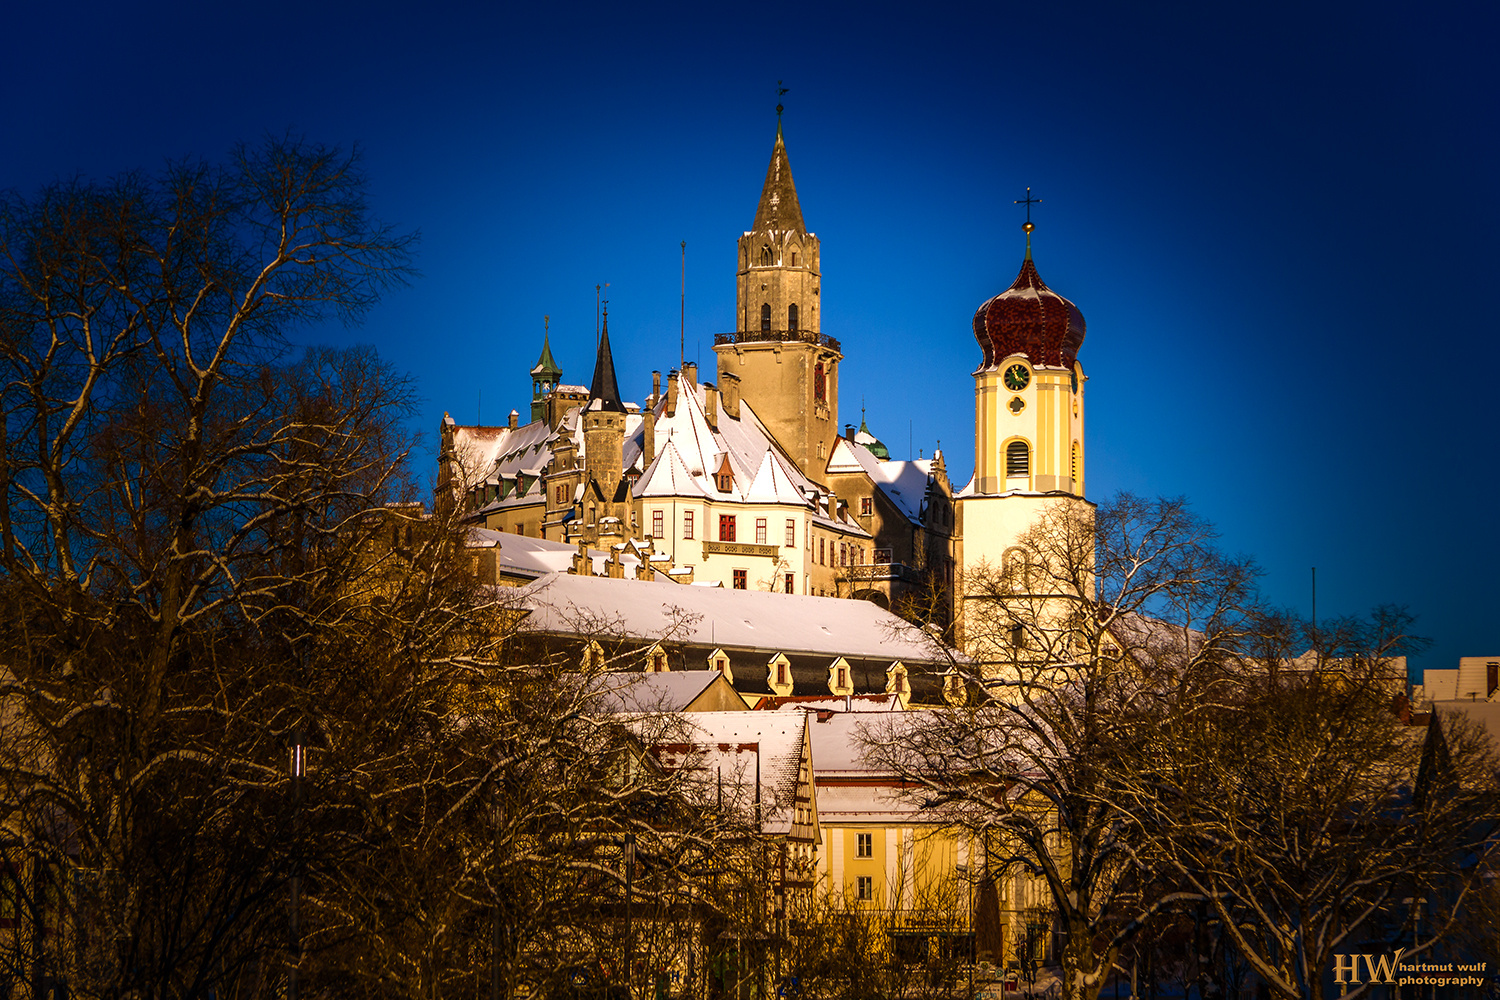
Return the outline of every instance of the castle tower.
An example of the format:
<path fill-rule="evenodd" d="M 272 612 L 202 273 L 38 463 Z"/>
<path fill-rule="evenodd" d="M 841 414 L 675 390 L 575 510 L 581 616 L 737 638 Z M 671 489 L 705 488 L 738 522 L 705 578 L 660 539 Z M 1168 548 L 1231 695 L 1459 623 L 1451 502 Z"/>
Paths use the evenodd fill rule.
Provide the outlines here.
<path fill-rule="evenodd" d="M 598 539 L 600 519 L 607 517 L 618 518 L 622 528 L 628 528 L 630 513 L 629 484 L 623 479 L 622 449 L 626 420 L 625 408 L 620 397 L 609 341 L 606 310 L 604 317 L 589 400 L 583 412 L 585 477 L 586 487 L 584 500 L 585 532 L 591 542 Z"/>
<path fill-rule="evenodd" d="M 1025 223 L 1026 251 L 1019 274 L 1010 287 L 981 305 L 973 318 L 973 331 L 983 356 L 975 378 L 975 470 L 973 482 L 956 498 L 958 536 L 957 559 L 962 596 L 972 599 L 983 590 L 993 593 L 996 574 L 1008 573 L 1016 577 L 1006 585 L 1028 591 L 1038 589 L 1037 581 L 1060 579 L 1059 567 L 1047 572 L 1038 565 L 1052 557 L 1027 545 L 1027 535 L 1045 520 L 1049 525 L 1086 524 L 1090 506 L 1085 499 L 1084 372 L 1076 357 L 1086 332 L 1081 310 L 1043 283 L 1031 255 L 1032 222 Z M 1088 563 L 1082 588 L 1091 594 L 1092 545 L 1083 545 L 1079 557 Z M 962 644 L 987 658 L 971 629 Z M 1016 576 L 1015 568 L 1029 563 L 1034 567 Z M 1028 595 L 1045 602 L 1046 593 Z"/>
<path fill-rule="evenodd" d="M 786 151 L 778 113 L 777 134 L 753 225 L 738 241 L 737 332 L 714 337 L 720 381 L 726 373 L 740 376 L 741 394 L 804 473 L 821 484 L 837 432 L 839 343 L 820 334 L 820 244 L 805 226 Z"/>
<path fill-rule="evenodd" d="M 531 405 L 531 421 L 535 422 L 543 419 L 546 415 L 546 407 L 547 397 L 557 388 L 562 375 L 562 371 L 551 355 L 549 341 L 550 331 L 544 325 L 544 343 L 539 361 L 531 370 L 533 382 L 533 395 Z"/>

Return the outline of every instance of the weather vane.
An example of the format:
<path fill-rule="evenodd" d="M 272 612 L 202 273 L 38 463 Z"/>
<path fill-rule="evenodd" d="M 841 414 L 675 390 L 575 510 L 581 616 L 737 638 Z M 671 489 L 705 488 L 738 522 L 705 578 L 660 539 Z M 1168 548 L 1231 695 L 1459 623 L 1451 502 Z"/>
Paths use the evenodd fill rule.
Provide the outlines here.
<path fill-rule="evenodd" d="M 778 104 L 776 109 L 779 121 L 782 115 L 784 108 L 780 100 L 782 96 L 789 92 L 789 89 L 783 86 L 783 81 L 778 79 L 777 86 Z"/>

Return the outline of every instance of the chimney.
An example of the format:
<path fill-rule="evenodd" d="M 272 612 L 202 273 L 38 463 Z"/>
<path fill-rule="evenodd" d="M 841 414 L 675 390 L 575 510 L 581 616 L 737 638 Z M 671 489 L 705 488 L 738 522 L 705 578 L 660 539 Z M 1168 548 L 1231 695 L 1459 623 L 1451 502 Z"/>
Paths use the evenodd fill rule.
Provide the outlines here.
<path fill-rule="evenodd" d="M 648 404 L 648 408 L 654 408 L 656 401 L 660 398 L 661 392 L 661 373 L 658 371 L 652 371 L 652 392 Z"/>
<path fill-rule="evenodd" d="M 693 387 L 697 387 L 698 367 L 696 362 L 685 362 L 683 366 L 683 374 L 689 385 Z"/>
<path fill-rule="evenodd" d="M 712 429 L 717 430 L 718 408 L 718 391 L 712 383 L 706 383 L 705 388 L 705 415 L 708 426 Z"/>
<path fill-rule="evenodd" d="M 654 406 L 646 408 L 643 418 L 642 467 L 642 471 L 649 467 L 655 457 L 654 441 L 656 420 Z"/>
<path fill-rule="evenodd" d="M 675 415 L 679 389 L 679 373 L 675 370 L 669 372 L 668 379 L 667 399 L 665 415 L 671 417 Z"/>
<path fill-rule="evenodd" d="M 731 372 L 725 372 L 721 371 L 719 375 L 723 393 L 723 410 L 726 416 L 736 420 L 740 419 L 740 378 Z"/>
<path fill-rule="evenodd" d="M 518 428 L 518 411 L 514 409 L 509 414 L 508 427 L 513 430 Z"/>
<path fill-rule="evenodd" d="M 845 425 L 845 438 L 848 440 L 853 441 L 856 433 L 856 427 L 851 423 Z"/>
<path fill-rule="evenodd" d="M 836 495 L 831 489 L 828 493 L 827 508 L 828 517 L 832 520 L 838 521 L 838 500 Z"/>

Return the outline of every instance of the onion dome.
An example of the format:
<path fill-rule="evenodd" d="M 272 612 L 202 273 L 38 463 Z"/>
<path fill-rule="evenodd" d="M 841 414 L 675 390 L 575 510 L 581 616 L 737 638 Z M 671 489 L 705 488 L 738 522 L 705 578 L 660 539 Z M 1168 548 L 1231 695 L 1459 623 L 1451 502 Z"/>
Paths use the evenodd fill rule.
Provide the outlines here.
<path fill-rule="evenodd" d="M 1051 290 L 1040 278 L 1030 253 L 1030 231 L 1028 227 L 1026 256 L 1019 274 L 1011 286 L 979 307 L 973 318 L 974 334 L 984 354 L 983 368 L 991 368 L 1009 355 L 1024 354 L 1033 365 L 1071 369 L 1085 336 L 1085 322 L 1081 311 L 1070 301 Z"/>
<path fill-rule="evenodd" d="M 870 432 L 867 426 L 862 408 L 862 416 L 860 428 L 852 437 L 855 442 L 866 447 L 874 457 L 881 461 L 889 461 L 889 452 L 885 445 Z"/>

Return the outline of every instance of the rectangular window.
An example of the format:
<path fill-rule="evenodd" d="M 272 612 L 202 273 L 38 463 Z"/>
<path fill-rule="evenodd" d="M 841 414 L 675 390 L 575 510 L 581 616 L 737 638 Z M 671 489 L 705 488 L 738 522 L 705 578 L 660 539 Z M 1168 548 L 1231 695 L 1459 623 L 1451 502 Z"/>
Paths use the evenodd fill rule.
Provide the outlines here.
<path fill-rule="evenodd" d="M 860 500 L 860 514 L 865 516 L 872 515 L 872 510 L 873 502 L 871 497 L 862 497 Z"/>
<path fill-rule="evenodd" d="M 719 541 L 724 542 L 734 542 L 736 539 L 736 520 L 735 515 L 724 514 L 719 516 Z"/>
<path fill-rule="evenodd" d="M 796 527 L 795 519 L 786 519 L 785 540 L 784 544 L 789 547 L 795 547 Z"/>
<path fill-rule="evenodd" d="M 856 880 L 857 898 L 862 901 L 869 901 L 873 900 L 873 877 L 869 876 L 859 876 Z"/>
<path fill-rule="evenodd" d="M 787 666 L 785 662 L 778 662 L 777 667 L 777 683 L 784 686 L 787 682 Z"/>
<path fill-rule="evenodd" d="M 859 833 L 857 836 L 857 847 L 856 856 L 859 858 L 873 858 L 873 834 L 869 833 Z"/>
<path fill-rule="evenodd" d="M 823 538 L 819 538 L 818 543 L 818 561 L 819 565 L 827 565 L 825 554 L 825 541 Z"/>
<path fill-rule="evenodd" d="M 653 538 L 658 539 L 662 538 L 664 533 L 664 512 L 661 510 L 653 510 L 652 515 L 652 534 Z"/>
<path fill-rule="evenodd" d="M 794 583 L 795 585 L 795 577 L 794 573 L 785 573 L 784 584 L 785 593 L 791 594 L 795 592 Z"/>
<path fill-rule="evenodd" d="M 742 590 L 747 590 L 747 571 L 741 569 L 733 570 L 733 589 Z"/>
<path fill-rule="evenodd" d="M 694 538 L 694 511 L 685 511 L 683 515 L 683 538 L 689 540 Z"/>
<path fill-rule="evenodd" d="M 763 518 L 757 518 L 755 522 L 755 540 L 756 544 L 765 545 L 767 542 L 767 519 Z"/>

